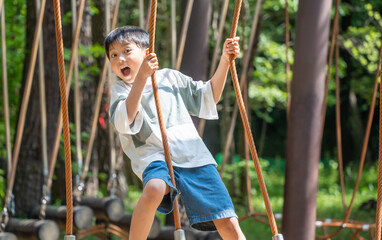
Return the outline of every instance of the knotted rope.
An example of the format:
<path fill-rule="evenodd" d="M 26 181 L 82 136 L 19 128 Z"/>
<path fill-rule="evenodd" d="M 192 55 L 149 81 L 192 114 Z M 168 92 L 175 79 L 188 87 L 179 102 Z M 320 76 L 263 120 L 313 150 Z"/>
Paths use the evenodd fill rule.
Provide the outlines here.
<path fill-rule="evenodd" d="M 65 75 L 64 54 L 63 47 L 62 30 L 61 21 L 61 15 L 60 0 L 54 0 L 54 8 L 55 22 L 56 38 L 58 63 L 59 71 L 60 91 L 61 101 L 61 105 L 63 124 L 64 141 L 65 155 L 65 167 L 66 189 L 66 229 L 66 235 L 72 235 L 73 229 L 73 209 L 72 186 L 72 179 L 71 156 L 70 139 L 68 114 L 67 101 L 66 86 Z"/>
<path fill-rule="evenodd" d="M 156 77 L 155 72 L 151 77 L 153 90 L 156 106 L 161 133 L 163 146 L 165 157 L 166 162 L 169 172 L 171 179 L 172 184 L 175 186 L 175 181 L 171 158 L 167 137 L 161 108 Z M 155 38 L 156 18 L 157 4 L 157 0 L 152 0 L 151 5 L 150 25 L 149 34 L 149 52 L 152 53 L 154 52 Z M 175 229 L 177 230 L 181 229 L 178 201 L 175 201 L 174 205 L 174 209 L 173 211 L 174 215 Z"/>

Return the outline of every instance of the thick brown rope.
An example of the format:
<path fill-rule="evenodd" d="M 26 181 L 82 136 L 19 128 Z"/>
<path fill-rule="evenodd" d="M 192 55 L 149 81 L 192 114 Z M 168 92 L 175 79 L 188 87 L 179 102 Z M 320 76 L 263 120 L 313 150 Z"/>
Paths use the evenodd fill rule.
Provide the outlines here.
<path fill-rule="evenodd" d="M 26 115 L 30 94 L 33 77 L 35 66 L 38 47 L 39 39 L 40 34 L 42 26 L 43 18 L 45 10 L 45 5 L 46 1 L 42 0 L 40 12 L 37 21 L 32 48 L 29 68 L 28 69 L 27 78 L 25 84 L 24 93 L 21 106 L 17 128 L 16 136 L 13 150 L 11 174 L 8 182 L 7 189 L 4 201 L 4 209 L 8 209 L 9 200 L 12 194 L 16 172 L 17 162 L 18 164 L 18 158 L 20 151 L 21 143 L 25 122 Z"/>
<path fill-rule="evenodd" d="M 73 209 L 72 186 L 72 180 L 71 157 L 70 136 L 69 127 L 69 123 L 67 103 L 66 85 L 65 76 L 65 72 L 64 55 L 62 34 L 61 17 L 61 9 L 59 0 L 54 0 L 54 12 L 55 18 L 56 38 L 57 50 L 59 73 L 60 88 L 61 102 L 61 106 L 63 122 L 64 143 L 65 153 L 65 166 L 66 188 L 66 235 L 72 235 L 73 229 Z"/>
<path fill-rule="evenodd" d="M 382 212 L 382 96 L 382 84 L 380 84 L 380 101 L 379 124 L 379 154 L 378 175 L 378 192 L 377 199 L 376 220 L 376 230 L 375 232 L 376 240 L 380 240 L 381 238 Z M 382 72 L 382 62 L 381 60 L 379 64 L 380 66 L 380 72 Z M 382 74 L 380 74 L 380 79 L 382 82 Z M 380 51 L 381 53 L 382 51 L 382 46 L 381 44 Z M 382 39 L 381 37 L 381 41 L 382 43 Z"/>
<path fill-rule="evenodd" d="M 159 123 L 160 127 L 165 158 L 171 179 L 172 184 L 175 186 L 175 181 L 173 169 L 171 159 L 170 151 L 167 138 L 164 122 L 162 114 L 160 102 L 156 77 L 155 73 L 151 76 L 152 80 L 152 84 L 158 118 Z M 150 25 L 149 38 L 149 52 L 152 53 L 154 52 L 155 38 L 156 18 L 157 4 L 157 0 L 152 0 L 151 5 Z M 174 215 L 175 229 L 177 230 L 181 229 L 178 201 L 176 200 L 174 204 L 174 209 L 173 211 Z"/>
<path fill-rule="evenodd" d="M 262 173 L 260 164 L 258 159 L 256 150 L 249 123 L 242 97 L 238 80 L 235 63 L 232 55 L 230 58 L 230 67 L 232 79 L 238 103 L 241 116 L 243 122 L 246 135 L 255 167 L 264 201 L 270 223 L 271 230 L 273 235 L 277 235 L 278 231 L 277 227 L 271 206 L 268 195 L 266 187 Z M 230 37 L 235 38 L 239 17 L 240 11 L 242 3 L 242 0 L 237 0 L 236 3 L 234 15 L 232 24 Z"/>
<path fill-rule="evenodd" d="M 248 70 L 250 63 L 253 58 L 251 59 L 251 54 L 253 46 L 254 46 L 260 12 L 262 4 L 262 0 L 257 0 L 255 13 L 253 17 L 250 37 L 248 45 L 248 52 L 244 56 L 242 71 L 240 78 L 240 88 L 243 92 L 247 81 Z M 228 157 L 229 147 L 232 142 L 232 136 L 236 123 L 238 112 L 238 105 L 235 105 L 234 108 L 231 119 L 230 126 L 228 131 L 223 154 L 223 158 L 220 167 L 220 176 L 223 176 L 225 165 Z"/>

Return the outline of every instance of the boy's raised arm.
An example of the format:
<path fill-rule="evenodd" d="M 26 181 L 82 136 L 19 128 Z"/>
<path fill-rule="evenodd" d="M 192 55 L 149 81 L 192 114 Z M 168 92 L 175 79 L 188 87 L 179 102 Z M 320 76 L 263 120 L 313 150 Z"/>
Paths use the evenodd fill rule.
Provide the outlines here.
<path fill-rule="evenodd" d="M 146 84 L 147 78 L 151 76 L 158 68 L 158 61 L 155 53 L 149 53 L 145 58 L 142 63 L 133 83 L 131 90 L 126 100 L 126 108 L 128 120 L 129 124 L 132 124 L 138 112 L 139 107 L 143 92 Z"/>
<path fill-rule="evenodd" d="M 227 38 L 224 44 L 221 58 L 219 64 L 215 73 L 212 77 L 210 83 L 211 81 L 211 86 L 215 103 L 216 105 L 220 99 L 221 95 L 223 91 L 227 76 L 230 62 L 229 61 L 230 55 L 233 55 L 234 59 L 236 59 L 240 52 L 239 40 L 239 36 L 234 38 Z"/>

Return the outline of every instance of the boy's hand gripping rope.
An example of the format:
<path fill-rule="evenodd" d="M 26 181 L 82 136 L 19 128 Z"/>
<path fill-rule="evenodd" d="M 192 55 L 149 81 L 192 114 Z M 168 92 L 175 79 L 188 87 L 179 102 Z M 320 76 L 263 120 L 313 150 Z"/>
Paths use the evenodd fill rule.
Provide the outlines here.
<path fill-rule="evenodd" d="M 175 181 L 170 152 L 162 114 L 156 78 L 155 72 L 151 77 L 152 79 L 152 84 L 158 117 L 158 121 L 159 121 L 162 139 L 165 156 L 166 163 L 168 168 L 172 183 L 175 187 Z M 156 19 L 157 4 L 157 0 L 152 0 L 151 3 L 150 27 L 149 32 L 149 52 L 152 53 L 154 52 L 155 37 Z M 180 240 L 185 239 L 185 235 L 183 229 L 182 231 L 181 227 L 178 202 L 176 198 L 174 205 L 174 211 L 173 209 L 175 226 L 176 231 L 174 232 L 175 240 Z"/>
<path fill-rule="evenodd" d="M 269 199 L 265 183 L 263 177 L 255 146 L 250 127 L 242 96 L 239 83 L 236 69 L 235 62 L 231 54 L 230 61 L 230 68 L 232 79 L 233 84 L 239 108 L 245 131 L 246 136 L 257 174 L 259 183 L 263 197 L 269 221 L 273 236 L 272 240 L 282 240 L 283 238 L 282 234 L 279 234 Z M 234 38 L 236 34 L 240 11 L 241 10 L 242 0 L 237 0 L 231 29 L 230 38 Z"/>

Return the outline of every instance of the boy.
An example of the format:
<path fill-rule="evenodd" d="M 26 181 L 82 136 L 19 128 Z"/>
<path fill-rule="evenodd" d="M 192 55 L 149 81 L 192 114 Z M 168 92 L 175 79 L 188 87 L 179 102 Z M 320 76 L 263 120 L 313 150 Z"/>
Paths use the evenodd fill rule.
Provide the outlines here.
<path fill-rule="evenodd" d="M 216 169 L 216 162 L 199 136 L 189 114 L 208 119 L 218 119 L 216 104 L 219 100 L 224 87 L 229 67 L 229 55 L 237 57 L 240 51 L 238 42 L 239 38 L 227 39 L 224 44 L 223 51 L 219 65 L 213 77 L 207 82 L 195 81 L 177 71 L 166 69 L 159 70 L 157 56 L 153 53 L 148 54 L 149 34 L 138 27 L 126 26 L 112 30 L 105 39 L 105 49 L 113 71 L 122 81 L 118 81 L 113 85 L 110 106 L 110 121 L 118 132 L 123 150 L 131 160 L 133 170 L 142 181 L 144 188 L 133 214 L 129 235 L 130 240 L 147 239 L 156 210 L 166 214 L 172 211 L 174 198 L 179 194 L 185 207 L 188 218 L 192 227 L 205 231 L 217 230 L 223 239 L 245 239 L 238 222 L 231 199 Z M 172 185 L 165 161 L 163 148 L 150 77 L 156 71 L 160 99 L 164 122 L 169 143 L 176 182 L 176 186 Z"/>

